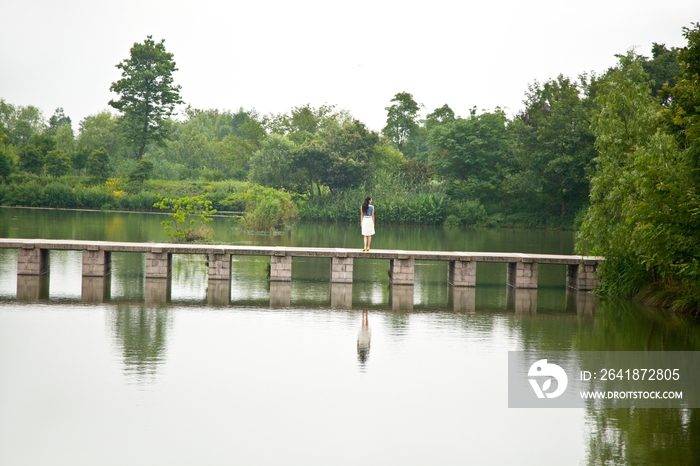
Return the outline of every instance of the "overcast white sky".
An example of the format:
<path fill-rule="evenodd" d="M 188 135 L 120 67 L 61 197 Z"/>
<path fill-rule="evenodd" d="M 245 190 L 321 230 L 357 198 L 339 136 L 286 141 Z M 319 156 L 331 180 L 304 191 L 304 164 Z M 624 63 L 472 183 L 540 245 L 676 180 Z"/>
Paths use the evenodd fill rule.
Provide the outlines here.
<path fill-rule="evenodd" d="M 543 81 L 560 73 L 574 77 L 585 71 L 601 72 L 616 62 L 614 55 L 635 46 L 641 54 L 649 55 L 652 42 L 683 47 L 682 27 L 700 20 L 700 0 L 647 1 L 595 0 L 580 2 L 557 0 L 445 1 L 418 2 L 385 0 L 339 2 L 306 0 L 235 1 L 199 0 L 3 0 L 1 8 L 3 20 L 0 29 L 0 97 L 15 105 L 34 105 L 42 109 L 47 119 L 59 105 L 72 118 L 76 131 L 81 118 L 108 108 L 110 84 L 120 77 L 115 65 L 129 56 L 129 47 L 151 35 L 156 40 L 165 39 L 166 49 L 174 54 L 179 71 L 174 75 L 185 102 L 197 108 L 256 109 L 262 114 L 286 112 L 294 106 L 332 104 L 348 110 L 375 131 L 383 128 L 390 99 L 398 92 L 409 92 L 426 107 L 423 115 L 446 103 L 464 117 L 473 105 L 480 110 L 502 106 L 510 115 L 520 110 L 527 85 L 535 80 Z"/>

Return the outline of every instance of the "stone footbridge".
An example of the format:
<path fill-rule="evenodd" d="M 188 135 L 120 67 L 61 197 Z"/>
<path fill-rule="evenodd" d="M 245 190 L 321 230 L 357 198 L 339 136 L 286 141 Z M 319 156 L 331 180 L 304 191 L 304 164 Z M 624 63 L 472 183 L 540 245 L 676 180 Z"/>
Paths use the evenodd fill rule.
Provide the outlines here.
<path fill-rule="evenodd" d="M 17 276 L 41 276 L 49 272 L 50 250 L 82 250 L 82 277 L 104 277 L 111 274 L 111 252 L 146 253 L 145 275 L 146 279 L 170 279 L 173 254 L 203 254 L 208 256 L 208 281 L 231 281 L 231 256 L 270 256 L 270 282 L 290 282 L 292 278 L 292 257 L 330 257 L 330 283 L 352 284 L 354 259 L 388 259 L 391 285 L 413 285 L 415 273 L 415 260 L 447 262 L 447 276 L 449 284 L 455 287 L 474 287 L 476 283 L 476 266 L 478 262 L 498 262 L 507 264 L 507 286 L 519 289 L 536 289 L 538 282 L 538 264 L 562 264 L 567 266 L 566 287 L 576 290 L 589 291 L 598 287 L 597 267 L 604 258 L 587 256 L 509 253 L 387 250 L 374 250 L 366 252 L 359 249 L 249 246 L 194 244 L 145 243 L 95 241 L 0 238 L 0 248 L 14 248 L 18 250 Z"/>

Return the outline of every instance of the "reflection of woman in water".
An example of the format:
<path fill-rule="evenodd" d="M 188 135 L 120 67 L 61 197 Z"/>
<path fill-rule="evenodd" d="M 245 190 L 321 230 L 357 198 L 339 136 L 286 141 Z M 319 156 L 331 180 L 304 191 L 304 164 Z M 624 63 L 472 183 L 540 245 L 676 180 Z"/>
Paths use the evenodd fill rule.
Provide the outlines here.
<path fill-rule="evenodd" d="M 364 310 L 362 313 L 362 322 L 360 330 L 358 334 L 357 348 L 358 354 L 358 358 L 361 364 L 365 364 L 369 356 L 371 334 L 368 323 L 368 311 Z"/>

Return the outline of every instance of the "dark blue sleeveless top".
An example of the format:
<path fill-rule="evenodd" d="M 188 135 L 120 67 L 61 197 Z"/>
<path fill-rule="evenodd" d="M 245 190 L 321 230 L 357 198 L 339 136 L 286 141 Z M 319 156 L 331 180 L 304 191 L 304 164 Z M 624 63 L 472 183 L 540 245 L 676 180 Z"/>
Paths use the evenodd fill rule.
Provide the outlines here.
<path fill-rule="evenodd" d="M 365 212 L 364 216 L 367 217 L 371 217 L 373 212 L 373 207 L 372 205 L 368 205 L 367 209 Z"/>

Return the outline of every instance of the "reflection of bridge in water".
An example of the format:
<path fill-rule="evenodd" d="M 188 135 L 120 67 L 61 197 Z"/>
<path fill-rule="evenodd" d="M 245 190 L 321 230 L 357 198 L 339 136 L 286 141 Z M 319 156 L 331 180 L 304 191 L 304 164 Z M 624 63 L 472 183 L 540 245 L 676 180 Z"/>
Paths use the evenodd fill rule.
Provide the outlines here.
<path fill-rule="evenodd" d="M 447 276 L 450 289 L 449 298 L 452 309 L 474 311 L 477 262 L 498 262 L 507 264 L 507 308 L 516 312 L 533 313 L 537 308 L 538 264 L 564 264 L 567 270 L 568 306 L 585 313 L 592 311 L 594 299 L 588 292 L 598 286 L 597 267 L 604 258 L 569 255 L 469 252 L 379 250 L 365 252 L 355 249 L 247 246 L 138 243 L 68 240 L 12 239 L 0 239 L 0 248 L 16 248 L 18 252 L 17 267 L 17 299 L 48 299 L 48 275 L 51 250 L 82 250 L 82 300 L 86 302 L 103 302 L 110 299 L 111 254 L 116 251 L 146 254 L 145 279 L 145 300 L 148 305 L 170 302 L 172 262 L 172 254 L 202 254 L 208 257 L 207 303 L 214 305 L 231 305 L 231 272 L 232 256 L 270 256 L 270 306 L 283 307 L 291 305 L 292 257 L 321 257 L 330 259 L 331 307 L 351 308 L 354 259 L 385 259 L 389 261 L 389 275 L 391 290 L 389 299 L 392 309 L 413 309 L 415 260 L 447 262 Z"/>

